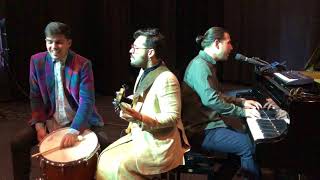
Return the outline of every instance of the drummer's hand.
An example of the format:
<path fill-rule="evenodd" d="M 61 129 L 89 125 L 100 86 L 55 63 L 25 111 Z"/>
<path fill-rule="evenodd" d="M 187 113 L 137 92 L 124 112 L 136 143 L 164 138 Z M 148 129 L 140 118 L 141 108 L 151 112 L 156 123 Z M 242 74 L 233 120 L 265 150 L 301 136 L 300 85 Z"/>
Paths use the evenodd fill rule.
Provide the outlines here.
<path fill-rule="evenodd" d="M 244 108 L 253 109 L 261 109 L 262 107 L 262 106 L 259 102 L 252 100 L 244 100 L 243 105 Z"/>
<path fill-rule="evenodd" d="M 61 148 L 65 148 L 73 146 L 77 141 L 78 139 L 78 135 L 73 133 L 67 133 L 67 135 L 66 133 L 62 139 L 60 146 Z"/>
<path fill-rule="evenodd" d="M 46 129 L 43 124 L 44 123 L 37 123 L 35 126 L 35 127 L 37 134 L 37 139 L 40 143 L 47 134 Z"/>

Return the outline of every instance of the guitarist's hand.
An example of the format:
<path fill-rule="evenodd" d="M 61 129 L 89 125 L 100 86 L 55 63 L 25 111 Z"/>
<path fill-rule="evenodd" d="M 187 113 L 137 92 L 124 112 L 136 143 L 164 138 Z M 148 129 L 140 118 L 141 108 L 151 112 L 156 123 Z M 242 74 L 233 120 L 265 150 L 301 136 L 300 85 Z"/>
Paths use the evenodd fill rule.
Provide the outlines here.
<path fill-rule="evenodd" d="M 140 113 L 129 106 L 122 105 L 124 104 L 122 102 L 121 106 L 120 117 L 130 122 L 136 120 L 140 121 L 142 120 L 142 116 L 141 113 Z"/>
<path fill-rule="evenodd" d="M 124 94 L 122 93 L 124 92 L 116 91 L 115 96 L 116 94 L 116 98 L 113 99 L 112 103 L 114 106 L 115 112 L 118 113 L 119 113 L 121 109 L 120 109 L 119 105 L 121 102 L 120 101 L 123 97 Z"/>
<path fill-rule="evenodd" d="M 112 103 L 114 107 L 114 109 L 117 114 L 119 114 L 121 110 L 116 99 L 113 99 Z"/>

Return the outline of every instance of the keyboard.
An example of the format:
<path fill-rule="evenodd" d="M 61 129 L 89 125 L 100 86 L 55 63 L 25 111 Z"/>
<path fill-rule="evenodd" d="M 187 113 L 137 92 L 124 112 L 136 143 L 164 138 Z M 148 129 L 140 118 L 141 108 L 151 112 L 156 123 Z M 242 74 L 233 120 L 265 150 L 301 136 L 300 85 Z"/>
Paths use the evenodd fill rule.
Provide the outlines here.
<path fill-rule="evenodd" d="M 285 71 L 281 72 L 278 72 L 274 73 L 275 77 L 285 84 L 288 85 L 303 85 L 310 84 L 314 82 L 314 79 L 303 74 L 297 71 Z"/>
<path fill-rule="evenodd" d="M 261 118 L 257 119 L 258 118 L 247 118 L 246 120 L 248 127 L 253 139 L 256 143 L 273 141 L 274 140 L 279 138 L 286 133 L 288 129 L 289 119 L 276 119 L 276 110 L 268 110 L 264 109 L 259 111 L 260 113 Z"/>

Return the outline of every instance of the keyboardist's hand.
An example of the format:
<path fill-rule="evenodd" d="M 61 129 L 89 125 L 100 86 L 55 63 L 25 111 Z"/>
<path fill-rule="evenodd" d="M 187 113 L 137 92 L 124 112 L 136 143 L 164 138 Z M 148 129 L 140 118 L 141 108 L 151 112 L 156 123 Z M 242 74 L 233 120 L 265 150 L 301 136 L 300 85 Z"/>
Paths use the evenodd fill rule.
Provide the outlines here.
<path fill-rule="evenodd" d="M 243 105 L 244 108 L 251 109 L 261 109 L 262 107 L 262 106 L 259 102 L 252 100 L 244 100 Z"/>
<path fill-rule="evenodd" d="M 256 109 L 244 109 L 245 113 L 245 116 L 248 118 L 261 118 L 259 111 Z"/>
<path fill-rule="evenodd" d="M 271 109 L 280 109 L 280 107 L 270 98 L 268 98 L 267 97 L 266 102 L 263 107 L 263 108 L 267 108 L 268 110 Z"/>

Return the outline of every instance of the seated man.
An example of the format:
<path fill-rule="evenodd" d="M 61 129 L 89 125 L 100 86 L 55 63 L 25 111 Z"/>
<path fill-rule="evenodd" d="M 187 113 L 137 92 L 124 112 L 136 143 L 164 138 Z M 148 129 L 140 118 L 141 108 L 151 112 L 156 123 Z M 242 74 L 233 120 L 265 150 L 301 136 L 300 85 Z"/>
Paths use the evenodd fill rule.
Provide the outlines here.
<path fill-rule="evenodd" d="M 232 97 L 223 95 L 220 91 L 218 81 L 216 75 L 216 62 L 219 61 L 227 60 L 232 48 L 230 36 L 223 28 L 217 27 L 212 27 L 202 36 L 198 36 L 196 41 L 201 44 L 203 49 L 199 53 L 189 64 L 185 72 L 184 78 L 182 83 L 183 121 L 186 133 L 192 146 L 201 148 L 206 151 L 210 152 L 217 151 L 235 154 L 241 157 L 241 167 L 245 170 L 251 172 L 258 180 L 259 176 L 259 170 L 254 161 L 253 157 L 255 150 L 247 134 L 237 132 L 227 127 L 223 120 L 223 116 L 244 117 L 260 117 L 260 113 L 256 110 L 261 108 L 261 104 L 255 101 Z"/>
<path fill-rule="evenodd" d="M 164 38 L 157 29 L 145 29 L 136 31 L 134 35 L 135 40 L 130 50 L 131 56 L 130 58 L 132 66 L 141 68 L 135 84 L 133 99 L 133 108 L 122 103 L 120 106 L 121 110 L 120 117 L 130 122 L 129 127 L 128 134 L 115 142 L 108 147 L 101 153 L 99 158 L 96 176 L 97 180 L 106 179 L 114 180 L 121 179 L 143 179 L 147 176 L 166 172 L 184 163 L 184 154 L 189 148 L 188 142 L 186 138 L 180 116 L 181 106 L 179 82 L 172 72 L 170 72 L 163 62 Z"/>
<path fill-rule="evenodd" d="M 43 140 L 47 133 L 63 127 L 69 127 L 68 133 L 62 138 L 61 144 L 61 148 L 73 146 L 77 142 L 77 137 L 82 130 L 89 128 L 97 134 L 101 147 L 106 147 L 108 144 L 103 128 L 104 124 L 101 117 L 97 112 L 95 106 L 94 83 L 93 74 L 90 61 L 69 49 L 72 43 L 71 36 L 71 31 L 68 25 L 58 22 L 51 22 L 46 27 L 44 32 L 47 50 L 46 52 L 41 52 L 32 56 L 30 62 L 30 97 L 32 116 L 29 122 L 30 126 L 17 133 L 11 143 L 11 149 L 13 165 L 14 179 L 21 180 L 25 180 L 29 179 L 30 169 L 30 151 L 32 147 Z"/>

